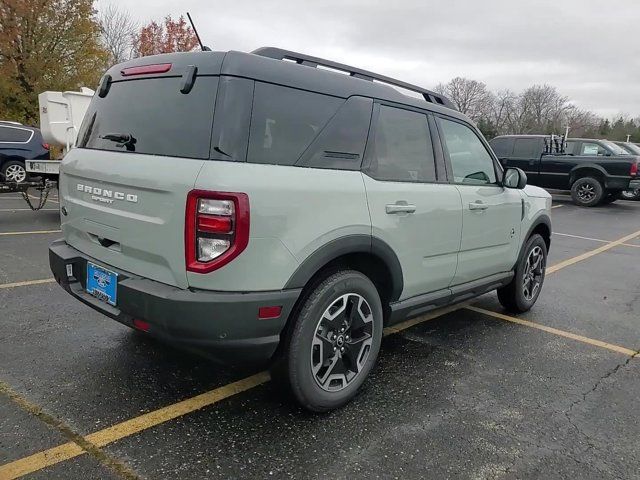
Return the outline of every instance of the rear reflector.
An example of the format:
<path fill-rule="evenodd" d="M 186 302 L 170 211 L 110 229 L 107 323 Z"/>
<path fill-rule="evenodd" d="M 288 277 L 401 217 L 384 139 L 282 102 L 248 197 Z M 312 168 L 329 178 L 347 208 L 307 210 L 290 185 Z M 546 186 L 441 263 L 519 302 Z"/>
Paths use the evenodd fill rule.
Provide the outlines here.
<path fill-rule="evenodd" d="M 121 71 L 122 76 L 140 75 L 147 74 L 152 74 L 163 73 L 167 72 L 171 69 L 172 65 L 171 63 L 165 63 L 163 64 L 154 64 L 141 66 L 131 67 L 126 68 Z"/>
<path fill-rule="evenodd" d="M 280 317 L 282 308 L 281 306 L 270 306 L 266 307 L 260 307 L 258 314 L 258 319 L 275 319 Z"/>
<path fill-rule="evenodd" d="M 146 332 L 148 332 L 150 328 L 150 324 L 149 323 L 139 319 L 134 319 L 133 322 L 134 327 L 139 330 Z"/>
<path fill-rule="evenodd" d="M 638 175 L 638 161 L 636 161 L 636 162 L 632 164 L 630 174 L 631 176 L 635 176 Z"/>

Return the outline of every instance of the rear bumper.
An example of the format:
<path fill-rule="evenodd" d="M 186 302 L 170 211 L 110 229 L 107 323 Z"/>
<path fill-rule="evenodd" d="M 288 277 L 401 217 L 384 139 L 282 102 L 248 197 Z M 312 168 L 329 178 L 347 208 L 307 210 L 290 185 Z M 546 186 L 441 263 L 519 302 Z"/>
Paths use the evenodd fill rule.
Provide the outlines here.
<path fill-rule="evenodd" d="M 300 294 L 301 289 L 263 292 L 218 292 L 199 290 L 184 290 L 147 279 L 116 269 L 83 254 L 69 245 L 63 239 L 52 243 L 49 250 L 50 267 L 57 282 L 71 295 L 96 310 L 132 328 L 134 318 L 150 323 L 149 334 L 173 343 L 181 344 L 201 350 L 214 359 L 229 364 L 263 364 L 272 358 L 280 341 L 280 334 L 293 307 Z M 87 260 L 118 272 L 117 306 L 113 307 L 97 299 L 85 291 Z M 258 320 L 258 309 L 264 306 L 282 306 L 281 315 L 276 319 Z M 67 276 L 67 265 L 73 265 L 73 276 Z"/>
<path fill-rule="evenodd" d="M 635 179 L 637 180 L 632 180 L 629 184 L 628 190 L 635 190 L 640 189 L 640 179 Z"/>

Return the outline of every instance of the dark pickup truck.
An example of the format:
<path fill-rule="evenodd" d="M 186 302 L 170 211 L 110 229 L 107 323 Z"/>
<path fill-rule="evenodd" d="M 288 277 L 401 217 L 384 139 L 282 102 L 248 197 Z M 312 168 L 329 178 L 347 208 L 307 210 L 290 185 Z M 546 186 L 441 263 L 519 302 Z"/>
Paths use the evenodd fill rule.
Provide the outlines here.
<path fill-rule="evenodd" d="M 529 184 L 551 189 L 570 190 L 573 201 L 578 205 L 589 207 L 612 202 L 619 198 L 623 191 L 633 190 L 640 187 L 640 177 L 639 170 L 640 156 L 630 154 L 614 143 L 604 140 L 580 139 L 567 139 L 565 143 L 561 137 L 546 135 L 507 135 L 496 137 L 489 142 L 500 161 L 504 166 L 520 168 L 526 172 Z"/>

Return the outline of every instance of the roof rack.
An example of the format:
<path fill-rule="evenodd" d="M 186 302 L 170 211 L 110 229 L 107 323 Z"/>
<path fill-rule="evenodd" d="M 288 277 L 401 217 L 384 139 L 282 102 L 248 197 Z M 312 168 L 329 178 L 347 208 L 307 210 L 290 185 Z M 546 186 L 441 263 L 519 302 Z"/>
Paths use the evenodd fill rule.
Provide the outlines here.
<path fill-rule="evenodd" d="M 456 110 L 455 105 L 447 98 L 432 91 L 398 80 L 369 71 L 325 59 L 278 48 L 274 47 L 262 47 L 252 52 L 253 54 L 274 59 L 292 61 L 298 64 L 315 68 L 319 66 L 324 67 L 346 73 L 353 77 L 373 82 L 375 81 L 409 90 L 420 94 L 427 102 L 437 104 Z"/>

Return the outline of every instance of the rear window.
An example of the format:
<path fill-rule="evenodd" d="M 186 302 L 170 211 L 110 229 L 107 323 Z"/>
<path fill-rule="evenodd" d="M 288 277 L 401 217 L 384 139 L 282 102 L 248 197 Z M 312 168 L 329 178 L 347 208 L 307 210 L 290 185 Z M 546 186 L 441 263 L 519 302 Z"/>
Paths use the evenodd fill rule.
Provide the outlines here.
<path fill-rule="evenodd" d="M 30 140 L 32 135 L 32 131 L 30 130 L 18 127 L 0 126 L 0 142 L 17 143 L 26 143 Z"/>
<path fill-rule="evenodd" d="M 501 137 L 492 139 L 489 143 L 497 157 L 507 157 L 512 154 L 513 146 L 513 141 L 511 138 Z"/>
<path fill-rule="evenodd" d="M 520 158 L 531 159 L 539 156 L 540 142 L 539 138 L 519 138 L 515 140 L 513 152 L 513 157 Z"/>
<path fill-rule="evenodd" d="M 82 148 L 178 157 L 206 159 L 209 155 L 213 116 L 218 81 L 218 77 L 198 77 L 191 91 L 187 94 L 182 94 L 180 90 L 182 78 L 169 78 L 165 77 L 114 82 L 105 98 L 94 96 L 86 115 L 78 136 L 78 146 Z"/>
<path fill-rule="evenodd" d="M 256 82 L 250 132 L 250 137 L 247 161 L 254 163 L 285 165 L 294 165 L 303 153 L 343 103 L 345 99 L 275 85 Z"/>

